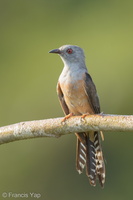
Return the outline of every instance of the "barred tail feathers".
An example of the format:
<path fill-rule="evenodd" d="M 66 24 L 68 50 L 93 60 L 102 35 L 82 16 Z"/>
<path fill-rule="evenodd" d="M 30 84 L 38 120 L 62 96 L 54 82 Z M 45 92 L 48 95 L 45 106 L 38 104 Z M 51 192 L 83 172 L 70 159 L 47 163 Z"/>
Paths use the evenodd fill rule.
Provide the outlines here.
<path fill-rule="evenodd" d="M 76 161 L 76 166 L 77 170 L 80 174 L 82 173 L 85 166 L 86 166 L 86 173 L 89 179 L 91 185 L 95 186 L 96 184 L 96 178 L 98 178 L 100 183 L 102 187 L 104 186 L 105 178 L 105 169 L 103 157 L 102 150 L 101 146 L 98 132 L 90 132 L 88 133 L 76 133 L 77 138 L 77 142 Z M 82 138 L 81 136 L 82 134 Z"/>
<path fill-rule="evenodd" d="M 104 160 L 103 156 L 102 149 L 100 142 L 100 140 L 98 132 L 94 132 L 94 143 L 96 154 L 96 170 L 97 176 L 102 187 L 104 186 L 105 180 L 105 167 Z"/>
<path fill-rule="evenodd" d="M 86 164 L 86 145 L 85 145 L 80 141 L 78 137 L 77 138 L 77 145 L 76 149 L 77 147 L 76 154 L 76 168 L 80 175 L 82 173 L 84 168 Z"/>
<path fill-rule="evenodd" d="M 94 144 L 87 135 L 87 141 L 86 139 L 87 145 L 87 149 L 86 154 L 87 152 L 86 157 L 86 175 L 88 176 L 90 183 L 92 186 L 96 186 L 96 161 L 95 152 L 95 148 Z"/>

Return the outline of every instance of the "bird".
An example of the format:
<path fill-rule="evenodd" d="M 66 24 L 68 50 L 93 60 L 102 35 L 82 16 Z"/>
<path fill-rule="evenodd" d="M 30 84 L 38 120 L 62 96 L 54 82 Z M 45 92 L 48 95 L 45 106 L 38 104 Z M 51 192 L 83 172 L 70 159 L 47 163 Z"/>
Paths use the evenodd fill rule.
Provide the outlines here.
<path fill-rule="evenodd" d="M 56 49 L 49 51 L 49 53 L 54 53 L 59 55 L 64 63 L 64 67 L 59 77 L 57 85 L 57 92 L 60 103 L 65 115 L 64 121 L 73 115 L 74 116 L 80 116 L 80 114 L 83 119 L 86 115 L 97 114 L 101 113 L 100 108 L 99 98 L 97 92 L 96 87 L 86 67 L 84 50 L 78 46 L 74 45 L 64 45 Z M 100 132 L 96 131 L 90 131 L 86 132 L 75 133 L 77 138 L 76 153 L 76 168 L 80 175 L 86 167 L 86 174 L 88 178 L 91 185 L 96 187 L 97 178 L 102 188 L 104 187 L 105 179 L 105 166 L 103 154 L 101 144 Z"/>

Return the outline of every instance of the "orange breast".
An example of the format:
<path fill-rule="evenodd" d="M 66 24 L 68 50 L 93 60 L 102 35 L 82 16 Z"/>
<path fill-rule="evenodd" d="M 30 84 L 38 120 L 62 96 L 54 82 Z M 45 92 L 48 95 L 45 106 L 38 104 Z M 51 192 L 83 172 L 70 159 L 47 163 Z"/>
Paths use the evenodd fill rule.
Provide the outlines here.
<path fill-rule="evenodd" d="M 65 84 L 61 84 L 61 88 L 64 95 L 64 98 L 67 105 L 70 111 L 71 112 L 76 115 L 81 115 L 87 113 L 94 114 L 94 112 L 89 102 L 88 96 L 86 95 L 84 87 L 84 83 L 83 80 L 78 80 L 78 81 L 73 84 L 74 83 Z"/>

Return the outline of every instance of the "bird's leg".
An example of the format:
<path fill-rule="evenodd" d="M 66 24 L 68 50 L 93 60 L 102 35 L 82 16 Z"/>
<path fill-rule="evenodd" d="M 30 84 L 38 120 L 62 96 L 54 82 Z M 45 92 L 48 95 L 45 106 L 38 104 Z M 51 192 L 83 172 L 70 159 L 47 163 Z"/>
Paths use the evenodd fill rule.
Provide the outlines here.
<path fill-rule="evenodd" d="M 85 117 L 89 115 L 90 115 L 90 113 L 86 113 L 81 116 L 81 121 L 85 121 Z"/>
<path fill-rule="evenodd" d="M 86 113 L 82 115 L 81 117 L 83 120 L 86 116 L 90 115 L 90 113 Z"/>
<path fill-rule="evenodd" d="M 71 117 L 75 115 L 72 113 L 70 113 L 64 117 L 61 122 L 64 122 Z"/>

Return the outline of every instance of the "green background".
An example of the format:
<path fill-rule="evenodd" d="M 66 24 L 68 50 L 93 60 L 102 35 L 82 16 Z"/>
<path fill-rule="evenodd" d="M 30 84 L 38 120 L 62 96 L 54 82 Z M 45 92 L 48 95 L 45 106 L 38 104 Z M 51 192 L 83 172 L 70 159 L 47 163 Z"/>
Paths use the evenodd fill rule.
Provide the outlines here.
<path fill-rule="evenodd" d="M 61 59 L 56 55 L 48 54 L 49 50 L 60 47 L 65 44 L 73 44 L 78 45 L 84 49 L 86 56 L 86 62 L 89 71 L 96 85 L 100 99 L 102 111 L 109 114 L 124 114 L 129 115 L 133 113 L 133 52 L 133 0 L 55 0 L 0 0 L 0 126 L 12 124 L 17 122 L 59 117 L 64 116 L 58 101 L 56 91 L 56 85 L 58 78 L 63 66 Z M 105 142 L 102 143 L 106 162 L 106 183 L 104 189 L 100 188 L 99 183 L 96 188 L 91 187 L 85 173 L 79 176 L 75 169 L 75 153 L 76 139 L 75 135 L 67 135 L 58 139 L 48 138 L 44 138 L 21 141 L 7 144 L 0 146 L 0 200 L 3 192 L 24 193 L 34 192 L 42 194 L 40 199 L 49 200 L 55 199 L 62 200 L 79 200 L 83 199 L 116 200 L 123 200 L 133 198 L 133 186 L 132 182 L 133 178 L 133 155 L 132 157 L 133 147 L 132 142 L 133 138 L 133 134 L 128 132 L 120 133 L 105 133 Z"/>

